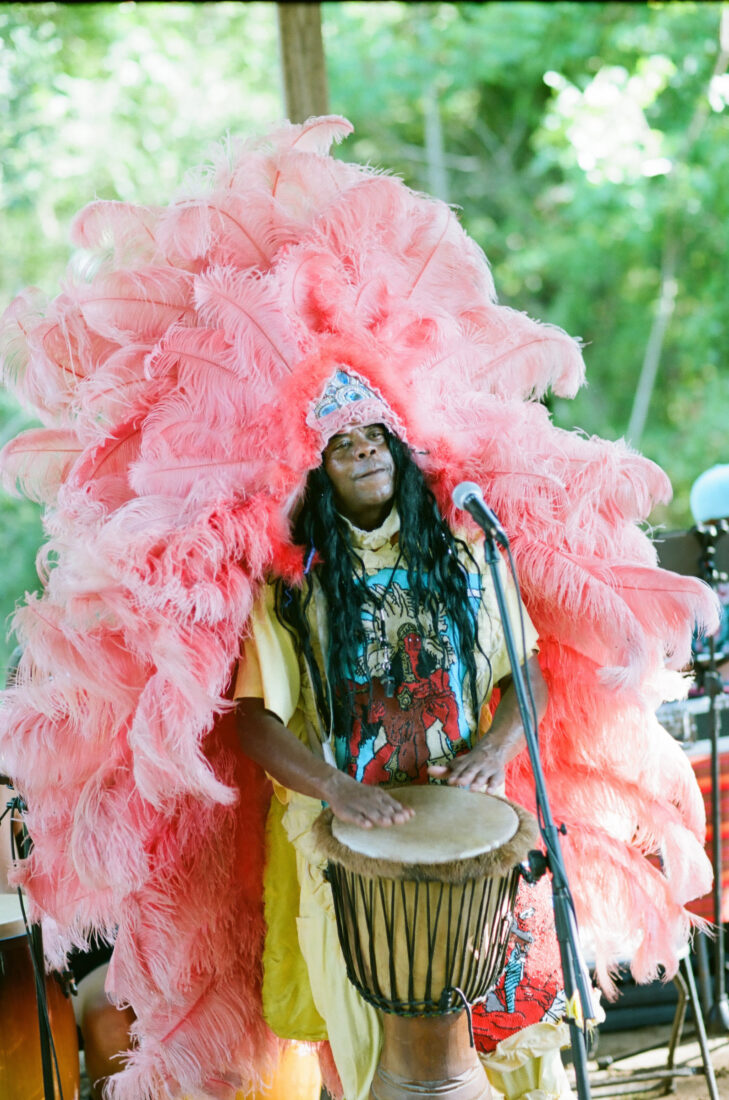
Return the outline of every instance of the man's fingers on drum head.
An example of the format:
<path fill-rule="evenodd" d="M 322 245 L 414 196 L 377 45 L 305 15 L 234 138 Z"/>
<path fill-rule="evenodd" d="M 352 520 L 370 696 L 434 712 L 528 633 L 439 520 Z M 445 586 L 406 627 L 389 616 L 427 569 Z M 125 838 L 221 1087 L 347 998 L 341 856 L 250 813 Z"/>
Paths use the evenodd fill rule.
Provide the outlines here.
<path fill-rule="evenodd" d="M 498 790 L 504 782 L 504 772 L 501 770 L 495 772 L 491 770 L 482 772 L 476 774 L 467 785 L 472 790 L 481 793 L 487 793 Z"/>
<path fill-rule="evenodd" d="M 446 777 L 449 785 L 466 785 L 472 782 L 483 770 L 482 766 L 472 759 L 468 760 L 465 757 L 451 761 L 450 765 L 437 765 L 429 767 L 430 774 L 435 776 Z"/>
<path fill-rule="evenodd" d="M 400 813 L 396 814 L 390 811 L 375 812 L 377 811 L 358 815 L 352 818 L 353 823 L 357 824 L 364 828 L 372 828 L 373 826 L 386 827 L 404 823 L 412 815 Z"/>
<path fill-rule="evenodd" d="M 447 781 L 448 785 L 457 786 L 479 792 L 487 792 L 498 787 L 503 782 L 504 776 L 502 769 L 496 769 L 492 766 L 472 763 L 460 769 L 442 769 L 450 772 Z"/>
<path fill-rule="evenodd" d="M 406 807 L 392 799 L 392 802 L 381 810 L 382 816 L 382 821 L 377 824 L 400 824 L 405 822 L 415 815 L 412 808 Z"/>
<path fill-rule="evenodd" d="M 414 810 L 403 805 L 379 788 L 359 785 L 352 804 L 333 808 L 335 816 L 364 828 L 379 827 L 387 827 L 404 823 L 414 815 Z"/>

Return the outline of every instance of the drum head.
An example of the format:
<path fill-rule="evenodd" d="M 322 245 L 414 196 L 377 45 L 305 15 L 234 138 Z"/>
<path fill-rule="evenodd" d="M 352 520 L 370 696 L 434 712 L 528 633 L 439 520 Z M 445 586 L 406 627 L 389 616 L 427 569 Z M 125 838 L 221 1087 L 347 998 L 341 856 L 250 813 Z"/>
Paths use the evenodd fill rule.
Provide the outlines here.
<path fill-rule="evenodd" d="M 23 921 L 20 903 L 17 893 L 11 894 L 0 894 L 0 940 L 13 938 L 18 936 L 25 935 L 25 926 Z"/>
<path fill-rule="evenodd" d="M 354 851 L 373 859 L 383 859 L 405 864 L 437 864 L 472 858 L 500 848 L 514 837 L 519 826 L 519 818 L 510 804 L 496 797 L 451 786 L 424 785 L 405 787 L 389 791 L 397 800 L 415 810 L 415 816 L 403 824 L 366 829 L 334 818 L 331 827 L 332 834 L 339 843 Z"/>

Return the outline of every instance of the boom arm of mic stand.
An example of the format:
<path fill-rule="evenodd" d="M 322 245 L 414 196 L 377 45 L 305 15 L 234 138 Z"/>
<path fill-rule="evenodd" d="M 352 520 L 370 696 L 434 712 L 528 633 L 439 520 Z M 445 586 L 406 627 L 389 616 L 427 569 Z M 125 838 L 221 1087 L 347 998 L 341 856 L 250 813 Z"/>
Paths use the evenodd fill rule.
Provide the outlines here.
<path fill-rule="evenodd" d="M 547 862 L 551 872 L 556 935 L 558 940 L 567 1003 L 566 1012 L 569 1026 L 579 1100 L 589 1100 L 590 1094 L 584 1027 L 584 1021 L 594 1019 L 589 980 L 577 937 L 576 919 L 559 840 L 559 832 L 552 819 L 539 752 L 538 733 L 526 690 L 522 666 L 518 656 L 502 581 L 498 568 L 501 558 L 493 533 L 485 529 L 485 557 L 490 569 L 504 632 L 504 637 L 511 666 L 513 686 L 516 694 L 534 778 L 539 827 L 547 852 Z"/>

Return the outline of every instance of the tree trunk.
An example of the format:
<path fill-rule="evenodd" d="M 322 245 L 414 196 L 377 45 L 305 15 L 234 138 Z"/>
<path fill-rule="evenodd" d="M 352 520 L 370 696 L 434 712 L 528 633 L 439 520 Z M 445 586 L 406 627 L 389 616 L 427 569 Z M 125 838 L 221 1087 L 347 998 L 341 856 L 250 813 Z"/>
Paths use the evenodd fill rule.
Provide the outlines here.
<path fill-rule="evenodd" d="M 427 86 L 423 95 L 424 115 L 425 148 L 427 157 L 428 185 L 430 193 L 446 202 L 449 202 L 449 193 L 448 175 L 445 160 L 445 152 L 443 130 L 438 99 L 438 90 L 434 79 Z"/>
<path fill-rule="evenodd" d="M 665 335 L 675 307 L 677 291 L 676 273 L 678 253 L 678 246 L 676 240 L 672 238 L 665 244 L 662 268 L 660 289 L 633 403 L 629 424 L 626 435 L 627 441 L 637 449 L 645 427 L 650 402 L 653 392 L 661 356 Z"/>
<path fill-rule="evenodd" d="M 328 114 L 328 94 L 322 35 L 320 3 L 277 3 L 280 57 L 286 117 L 292 122 L 300 123 L 312 116 Z"/>

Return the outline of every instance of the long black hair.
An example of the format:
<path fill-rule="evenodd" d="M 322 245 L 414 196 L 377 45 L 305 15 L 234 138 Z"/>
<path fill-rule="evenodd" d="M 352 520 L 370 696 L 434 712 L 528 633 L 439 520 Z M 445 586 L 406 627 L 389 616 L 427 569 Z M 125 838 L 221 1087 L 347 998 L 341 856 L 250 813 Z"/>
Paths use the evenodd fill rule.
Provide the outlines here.
<path fill-rule="evenodd" d="M 479 648 L 477 616 L 468 597 L 468 574 L 458 554 L 466 555 L 476 573 L 481 573 L 466 544 L 455 537 L 441 516 L 438 505 L 408 447 L 398 437 L 386 430 L 387 444 L 394 460 L 395 476 L 394 502 L 400 517 L 399 541 L 415 617 L 429 619 L 436 635 L 441 614 L 453 625 L 458 656 L 465 671 L 474 715 L 479 715 L 475 653 Z M 346 522 L 337 510 L 332 483 L 322 465 L 309 474 L 302 506 L 292 530 L 294 541 L 304 547 L 306 560 L 310 563 L 315 553 L 319 561 L 314 571 L 326 601 L 329 643 L 325 656 L 327 678 L 333 699 L 352 701 L 351 676 L 367 639 L 361 615 L 367 600 L 364 566 L 349 540 Z M 288 628 L 302 651 L 310 670 L 318 707 L 325 722 L 330 721 L 328 701 L 311 646 L 306 611 L 313 594 L 312 572 L 307 570 L 302 588 L 289 587 L 282 581 L 277 582 L 276 609 L 280 621 Z M 350 725 L 337 733 L 348 735 L 353 717 L 352 706 L 337 709 L 340 722 L 342 710 Z"/>

